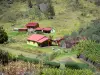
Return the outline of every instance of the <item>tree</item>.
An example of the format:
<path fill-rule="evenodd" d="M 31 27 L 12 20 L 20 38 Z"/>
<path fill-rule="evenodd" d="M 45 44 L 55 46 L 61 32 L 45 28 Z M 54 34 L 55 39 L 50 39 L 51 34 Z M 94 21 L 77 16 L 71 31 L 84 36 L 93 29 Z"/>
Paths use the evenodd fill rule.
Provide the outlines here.
<path fill-rule="evenodd" d="M 52 1 L 51 0 L 47 0 L 48 6 L 48 19 L 53 19 L 53 16 L 55 16 L 54 7 L 53 9 Z"/>
<path fill-rule="evenodd" d="M 0 27 L 0 44 L 2 44 L 8 41 L 8 37 L 7 34 L 3 28 L 4 27 Z"/>
<path fill-rule="evenodd" d="M 79 31 L 81 36 L 85 36 L 90 39 L 100 43 L 100 19 L 96 19 L 98 20 L 93 20 L 89 25 L 87 28 L 81 29 Z"/>
<path fill-rule="evenodd" d="M 28 0 L 28 4 L 29 8 L 33 8 L 31 7 L 33 6 L 31 0 Z"/>

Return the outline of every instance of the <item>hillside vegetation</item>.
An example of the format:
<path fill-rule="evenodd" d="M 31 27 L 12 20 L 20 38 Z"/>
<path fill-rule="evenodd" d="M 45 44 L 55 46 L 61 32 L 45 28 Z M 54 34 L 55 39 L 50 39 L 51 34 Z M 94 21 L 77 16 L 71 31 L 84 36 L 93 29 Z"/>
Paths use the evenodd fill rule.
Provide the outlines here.
<path fill-rule="evenodd" d="M 37 73 L 34 75 L 67 75 L 65 74 L 72 75 L 93 75 L 97 74 L 100 69 L 100 1 L 98 0 L 0 0 L 0 51 L 0 65 L 0 72 L 10 75 L 14 75 L 17 71 L 21 73 L 21 71 L 23 71 L 23 75 L 27 72 L 31 73 Z M 55 33 L 48 33 L 50 34 L 44 33 L 36 33 L 38 34 L 42 34 L 52 39 L 49 41 L 55 41 L 55 39 L 63 38 L 61 39 L 64 39 L 58 43 L 61 45 L 55 45 L 57 44 L 53 42 L 53 46 L 43 47 L 34 47 L 30 45 L 27 44 L 27 38 L 30 34 L 27 32 L 14 31 L 13 29 L 16 28 L 25 28 L 27 23 L 29 23 L 30 22 L 38 22 L 40 27 L 51 27 L 55 29 Z M 42 9 L 41 4 L 43 4 L 47 6 L 48 7 L 43 8 Z M 8 72 L 11 68 L 11 74 Z M 18 69 L 16 66 L 20 66 L 18 71 Z M 10 66 L 14 65 L 14 67 L 10 67 Z"/>
<path fill-rule="evenodd" d="M 1 1 L 0 4 L 0 23 L 1 23 L 0 25 L 4 25 L 5 28 L 10 27 L 12 26 L 10 25 L 15 25 L 15 27 L 21 27 L 26 26 L 24 25 L 28 22 L 35 21 L 40 23 L 41 27 L 54 27 L 56 30 L 56 34 L 51 34 L 55 37 L 61 36 L 69 34 L 71 34 L 72 31 L 77 31 L 80 27 L 85 26 L 87 26 L 90 21 L 91 23 L 91 20 L 96 20 L 94 19 L 99 18 L 100 12 L 99 6 L 100 8 L 100 6 L 96 5 L 96 3 L 95 2 L 91 0 L 86 0 L 88 1 L 84 0 L 52 0 L 52 3 L 54 7 L 55 15 L 54 19 L 47 19 L 42 12 L 40 12 L 37 8 L 35 4 L 36 4 L 36 2 L 32 0 L 33 7 L 31 8 L 28 7 L 28 3 L 27 1 L 19 0 L 18 1 L 14 0 L 13 3 L 9 4 L 8 3 L 6 0 L 5 1 Z M 8 28 L 7 31 L 10 31 Z M 42 17 L 41 18 L 41 19 L 38 18 Z"/>

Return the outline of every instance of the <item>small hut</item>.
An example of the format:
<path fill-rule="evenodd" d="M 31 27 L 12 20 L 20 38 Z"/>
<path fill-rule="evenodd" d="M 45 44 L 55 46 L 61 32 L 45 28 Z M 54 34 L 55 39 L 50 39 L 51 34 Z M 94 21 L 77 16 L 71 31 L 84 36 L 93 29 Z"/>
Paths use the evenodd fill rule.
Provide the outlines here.
<path fill-rule="evenodd" d="M 49 28 L 43 28 L 43 32 L 46 33 L 51 33 L 52 28 L 48 27 Z"/>
<path fill-rule="evenodd" d="M 51 40 L 47 37 L 43 35 L 38 34 L 34 34 L 30 36 L 27 38 L 27 44 L 37 47 L 40 46 L 40 47 L 49 46 L 51 45 Z"/>
<path fill-rule="evenodd" d="M 46 33 L 54 33 L 55 31 L 53 28 L 49 27 L 45 28 L 43 28 L 43 32 Z"/>
<path fill-rule="evenodd" d="M 43 32 L 43 28 L 37 27 L 39 28 L 35 28 L 35 31 L 39 31 Z"/>
<path fill-rule="evenodd" d="M 32 28 L 34 29 L 40 26 L 39 25 L 39 24 L 35 22 L 33 22 L 26 24 L 27 29 L 28 28 Z"/>

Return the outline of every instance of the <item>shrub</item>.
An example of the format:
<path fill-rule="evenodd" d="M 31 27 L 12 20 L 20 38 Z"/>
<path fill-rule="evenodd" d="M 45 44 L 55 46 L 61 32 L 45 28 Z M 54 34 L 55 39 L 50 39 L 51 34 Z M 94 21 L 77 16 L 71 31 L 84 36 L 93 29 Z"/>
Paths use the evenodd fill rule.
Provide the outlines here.
<path fill-rule="evenodd" d="M 71 62 L 67 62 L 65 65 L 66 68 L 75 69 L 87 69 L 88 67 L 88 65 L 87 64 L 79 63 Z"/>
<path fill-rule="evenodd" d="M 9 63 L 9 61 L 12 61 L 15 57 L 15 56 L 7 52 L 0 49 L 0 63 L 4 65 L 5 65 Z"/>
<path fill-rule="evenodd" d="M 24 57 L 23 55 L 19 55 L 17 59 L 20 60 L 22 60 L 26 62 L 30 62 L 36 64 L 38 64 L 39 63 L 39 59 L 35 59 L 34 57 L 34 59 L 32 58 Z"/>
<path fill-rule="evenodd" d="M 2 44 L 8 41 L 8 36 L 4 29 L 2 28 L 4 27 L 0 27 L 0 44 Z"/>
<path fill-rule="evenodd" d="M 44 65 L 46 65 L 52 68 L 59 68 L 60 67 L 60 63 L 54 62 L 50 62 L 46 61 L 45 63 L 44 61 Z"/>

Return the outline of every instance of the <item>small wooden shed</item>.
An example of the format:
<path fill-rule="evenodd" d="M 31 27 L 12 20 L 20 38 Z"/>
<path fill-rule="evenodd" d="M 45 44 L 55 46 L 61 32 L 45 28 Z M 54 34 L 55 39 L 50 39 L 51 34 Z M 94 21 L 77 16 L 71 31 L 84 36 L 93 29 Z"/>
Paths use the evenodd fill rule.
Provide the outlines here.
<path fill-rule="evenodd" d="M 32 28 L 34 29 L 40 26 L 39 25 L 39 24 L 35 22 L 33 22 L 26 24 L 27 29 L 28 28 Z"/>

